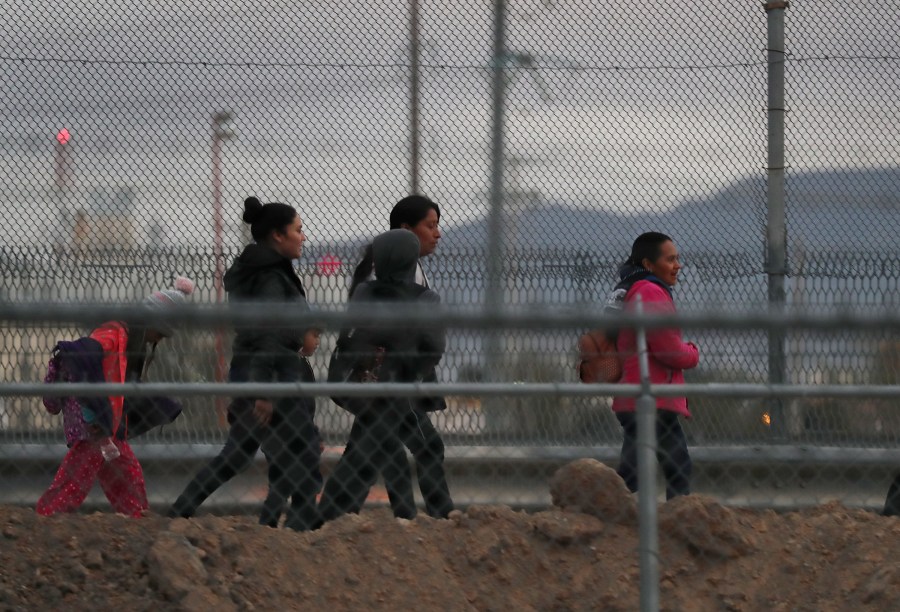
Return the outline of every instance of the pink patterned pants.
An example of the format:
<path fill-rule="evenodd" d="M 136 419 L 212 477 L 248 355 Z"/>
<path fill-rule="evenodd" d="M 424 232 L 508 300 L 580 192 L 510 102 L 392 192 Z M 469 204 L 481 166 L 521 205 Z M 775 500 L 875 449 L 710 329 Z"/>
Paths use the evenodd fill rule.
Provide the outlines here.
<path fill-rule="evenodd" d="M 80 441 L 69 449 L 49 488 L 39 499 L 35 510 L 38 514 L 46 516 L 62 512 L 73 512 L 81 506 L 97 478 L 108 500 L 116 512 L 133 517 L 140 517 L 148 507 L 145 484 L 142 469 L 129 444 L 125 441 L 115 440 L 120 456 L 108 462 L 104 459 L 97 444 L 91 441 Z"/>

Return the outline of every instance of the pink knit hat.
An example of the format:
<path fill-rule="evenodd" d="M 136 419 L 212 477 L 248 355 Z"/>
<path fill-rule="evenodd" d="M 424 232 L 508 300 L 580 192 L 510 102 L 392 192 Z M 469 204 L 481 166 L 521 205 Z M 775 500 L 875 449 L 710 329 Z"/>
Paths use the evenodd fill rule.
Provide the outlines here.
<path fill-rule="evenodd" d="M 187 296 L 191 295 L 195 286 L 193 281 L 183 276 L 179 276 L 175 278 L 174 289 L 160 290 L 154 292 L 144 300 L 144 303 L 156 307 L 163 307 L 184 304 Z M 171 336 L 174 330 L 169 326 L 163 326 L 165 328 L 157 330 L 165 336 Z"/>
<path fill-rule="evenodd" d="M 179 275 L 175 280 L 173 289 L 155 291 L 150 296 L 145 299 L 145 303 L 158 306 L 173 305 L 179 305 L 185 303 L 186 297 L 193 293 L 194 287 L 194 282 L 187 278 Z"/>

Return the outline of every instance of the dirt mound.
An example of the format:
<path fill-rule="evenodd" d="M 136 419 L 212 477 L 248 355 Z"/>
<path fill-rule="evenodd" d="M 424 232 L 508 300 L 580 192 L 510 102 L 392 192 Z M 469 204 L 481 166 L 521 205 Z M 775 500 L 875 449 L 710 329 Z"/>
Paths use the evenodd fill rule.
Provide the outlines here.
<path fill-rule="evenodd" d="M 439 522 L 423 516 L 413 521 L 395 520 L 384 508 L 348 516 L 309 534 L 258 527 L 251 518 L 202 516 L 189 520 L 151 516 L 136 520 L 105 513 L 40 517 L 27 508 L 0 507 L 0 610 L 64 608 L 70 610 L 199 610 L 328 609 L 545 610 L 634 610 L 639 603 L 638 536 L 636 525 L 621 521 L 635 502 L 604 474 L 593 481 L 588 476 L 606 472 L 590 462 L 575 462 L 553 478 L 554 499 L 565 506 L 530 514 L 499 506 L 475 506 Z M 661 601 L 665 610 L 846 610 L 882 610 L 900 607 L 900 574 L 889 546 L 900 537 L 900 521 L 833 504 L 801 512 L 782 514 L 722 507 L 709 498 L 690 496 L 659 506 Z"/>
<path fill-rule="evenodd" d="M 695 495 L 676 498 L 664 505 L 660 510 L 659 519 L 660 530 L 670 535 L 698 555 L 716 558 L 734 558 L 748 554 L 756 549 L 753 525 L 749 519 L 735 511 L 724 507 L 712 499 L 704 496 Z"/>
<path fill-rule="evenodd" d="M 637 515 L 636 500 L 617 473 L 609 467 L 594 459 L 581 459 L 572 462 L 557 470 L 550 482 L 551 499 L 554 506 L 572 511 L 586 513 L 605 521 L 627 525 L 636 525 Z"/>

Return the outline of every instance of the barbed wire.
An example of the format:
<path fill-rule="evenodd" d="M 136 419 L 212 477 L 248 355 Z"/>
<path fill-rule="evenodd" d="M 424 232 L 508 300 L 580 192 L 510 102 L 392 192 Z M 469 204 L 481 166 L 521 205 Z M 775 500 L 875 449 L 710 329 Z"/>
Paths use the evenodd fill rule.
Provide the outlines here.
<path fill-rule="evenodd" d="M 401 62 L 379 63 L 339 62 L 299 62 L 213 61 L 138 59 L 98 59 L 26 56 L 0 56 L 0 61 L 13 63 L 68 64 L 87 66 L 119 66 L 225 68 L 289 68 L 312 69 L 413 69 L 412 64 Z M 767 59 L 756 61 L 680 65 L 674 64 L 647 64 L 635 66 L 621 65 L 604 66 L 577 64 L 570 65 L 524 64 L 510 63 L 503 68 L 509 71 L 592 72 L 641 72 L 664 71 L 696 71 L 759 67 L 774 63 L 799 63 L 843 61 L 900 62 L 900 56 L 886 55 L 818 55 L 820 56 L 795 57 L 789 56 L 781 60 L 771 61 Z M 492 64 L 421 64 L 416 68 L 424 70 L 492 71 Z"/>

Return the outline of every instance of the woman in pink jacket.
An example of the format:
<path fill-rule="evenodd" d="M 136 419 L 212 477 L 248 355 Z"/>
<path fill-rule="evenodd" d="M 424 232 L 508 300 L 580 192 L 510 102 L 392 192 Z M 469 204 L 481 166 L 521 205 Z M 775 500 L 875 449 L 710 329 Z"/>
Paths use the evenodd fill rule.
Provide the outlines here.
<path fill-rule="evenodd" d="M 620 269 L 620 281 L 612 295 L 624 300 L 622 306 L 625 312 L 634 312 L 639 295 L 645 312 L 658 313 L 672 313 L 676 311 L 672 293 L 681 267 L 678 250 L 670 237 L 657 232 L 641 234 L 634 242 L 630 256 Z M 679 415 L 690 419 L 686 397 L 663 397 L 656 400 L 657 412 L 656 426 L 657 442 L 657 456 L 665 476 L 667 499 L 690 493 L 690 480 L 692 465 L 685 436 L 679 421 Z M 648 329 L 647 337 L 650 380 L 652 384 L 684 384 L 684 370 L 696 367 L 699 360 L 698 347 L 692 343 L 683 342 L 680 330 L 676 328 Z M 638 490 L 637 451 L 637 425 L 635 411 L 636 398 L 616 397 L 612 407 L 625 432 L 618 471 L 631 492 Z M 621 383 L 636 384 L 640 381 L 635 329 L 622 329 L 617 340 L 617 349 L 624 359 Z"/>

